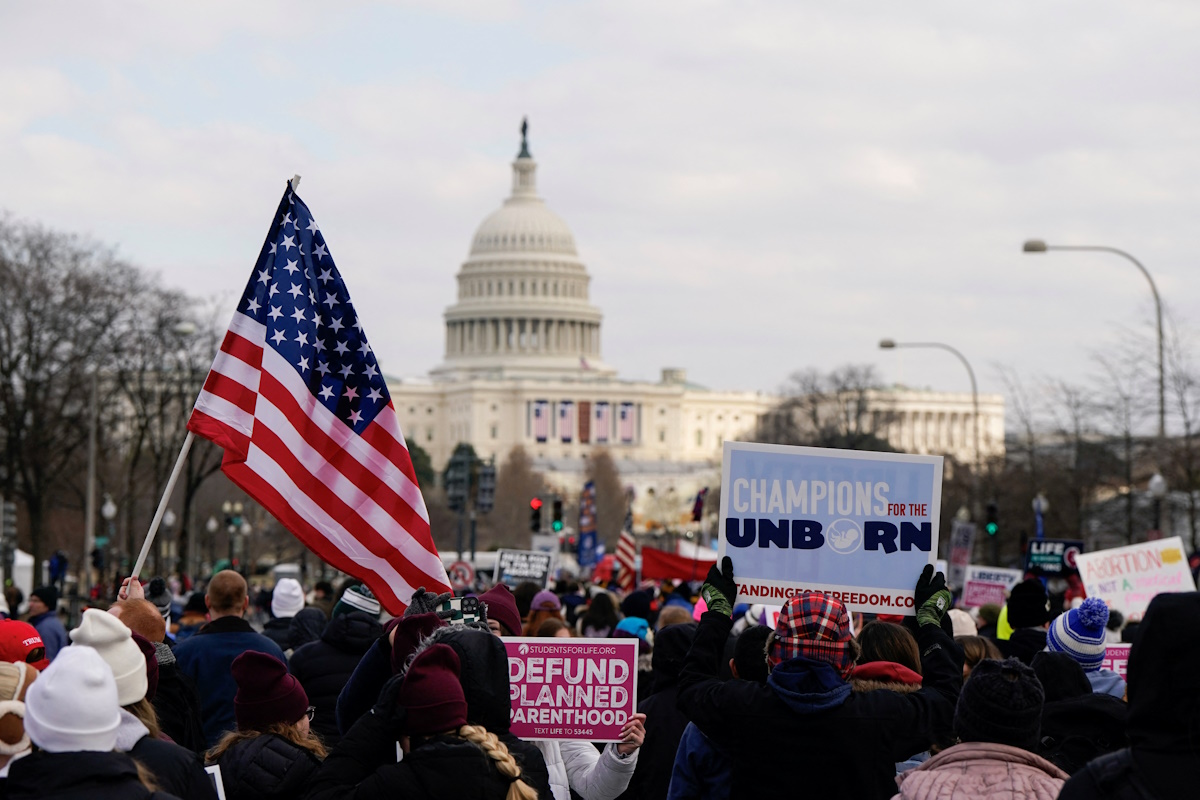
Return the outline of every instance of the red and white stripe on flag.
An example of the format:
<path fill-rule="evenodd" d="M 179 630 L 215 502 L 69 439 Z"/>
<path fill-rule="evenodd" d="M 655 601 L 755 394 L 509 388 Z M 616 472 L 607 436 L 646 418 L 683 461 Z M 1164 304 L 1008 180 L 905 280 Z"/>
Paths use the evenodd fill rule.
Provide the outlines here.
<path fill-rule="evenodd" d="M 233 319 L 189 420 L 189 429 L 225 448 L 222 470 L 318 556 L 341 571 L 363 580 L 390 613 L 401 614 L 418 586 L 435 592 L 451 591 L 446 572 L 431 538 L 428 515 L 393 406 L 389 403 L 359 436 L 314 398 L 294 367 L 266 344 L 266 326 L 239 312 Z"/>
<path fill-rule="evenodd" d="M 427 511 L 386 384 L 324 236 L 311 213 L 289 183 L 227 333 L 190 418 L 189 430 L 224 447 L 223 471 L 324 561 L 364 582 L 391 613 L 401 613 L 418 587 L 433 591 L 450 590 L 448 577 L 432 540 Z"/>
<path fill-rule="evenodd" d="M 630 531 L 621 531 L 616 550 L 615 559 L 619 567 L 618 584 L 625 592 L 632 591 L 635 582 L 636 572 L 636 543 Z"/>

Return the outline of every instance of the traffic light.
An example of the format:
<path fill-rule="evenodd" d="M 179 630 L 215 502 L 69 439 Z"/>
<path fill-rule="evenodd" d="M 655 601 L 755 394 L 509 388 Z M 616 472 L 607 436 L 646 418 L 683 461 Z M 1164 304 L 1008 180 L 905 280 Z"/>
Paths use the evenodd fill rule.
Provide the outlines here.
<path fill-rule="evenodd" d="M 103 571 L 105 567 L 105 555 L 103 549 L 96 547 L 91 552 L 91 561 L 92 565 L 96 570 Z"/>
<path fill-rule="evenodd" d="M 452 511 L 457 512 L 463 510 L 466 505 L 469 482 L 470 457 L 456 451 L 451 458 L 446 469 L 444 481 L 448 507 Z"/>
<path fill-rule="evenodd" d="M 542 522 L 542 510 L 543 502 L 539 497 L 535 497 L 530 500 L 531 518 L 530 526 L 531 532 L 536 534 L 541 532 Z"/>
<path fill-rule="evenodd" d="M 15 548 L 17 536 L 17 515 L 16 504 L 11 501 L 5 501 L 0 507 L 0 538 L 7 542 L 11 542 Z"/>
<path fill-rule="evenodd" d="M 985 530 L 988 536 L 996 536 L 998 532 L 998 508 L 996 502 L 992 501 L 987 504 L 986 509 L 986 519 Z"/>
<path fill-rule="evenodd" d="M 496 474 L 496 467 L 491 464 L 484 464 L 479 467 L 477 491 L 475 505 L 477 513 L 487 514 L 493 509 L 494 505 Z"/>
<path fill-rule="evenodd" d="M 556 533 L 561 532 L 563 528 L 563 503 L 561 499 L 555 498 L 552 507 L 552 530 Z"/>

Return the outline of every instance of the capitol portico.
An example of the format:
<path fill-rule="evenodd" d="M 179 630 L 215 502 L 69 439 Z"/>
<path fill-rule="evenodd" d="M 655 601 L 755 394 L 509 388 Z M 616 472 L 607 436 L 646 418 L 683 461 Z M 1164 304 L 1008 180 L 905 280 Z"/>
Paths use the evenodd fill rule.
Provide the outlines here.
<path fill-rule="evenodd" d="M 426 379 L 389 379 L 389 389 L 406 437 L 428 451 L 437 470 L 443 468 L 458 442 L 470 442 L 478 455 L 501 463 L 514 446 L 522 445 L 553 483 L 570 492 L 581 486 L 587 456 L 597 447 L 609 448 L 626 483 L 643 487 L 668 485 L 683 495 L 718 481 L 722 442 L 749 437 L 760 418 L 779 398 L 758 392 L 712 391 L 688 382 L 684 369 L 664 368 L 659 382 L 622 380 L 602 358 L 602 312 L 589 301 L 590 276 L 578 253 L 572 231 L 537 193 L 537 169 L 523 129 L 521 149 L 513 162 L 511 196 L 476 229 L 467 258 L 457 274 L 457 301 L 445 310 L 445 356 Z M 952 454 L 966 462 L 974 456 L 966 432 L 973 423 L 971 395 L 893 390 L 876 392 L 873 411 L 882 437 L 907 452 Z M 984 456 L 1003 452 L 1003 398 L 980 396 L 981 446 Z"/>

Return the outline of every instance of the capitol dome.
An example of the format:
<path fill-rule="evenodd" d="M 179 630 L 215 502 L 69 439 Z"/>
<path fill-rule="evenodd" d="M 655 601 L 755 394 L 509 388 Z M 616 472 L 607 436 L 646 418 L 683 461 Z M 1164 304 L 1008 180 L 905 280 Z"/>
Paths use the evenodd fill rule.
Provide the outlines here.
<path fill-rule="evenodd" d="M 513 165 L 512 195 L 475 230 L 468 257 L 459 270 L 457 302 L 445 311 L 446 331 L 445 362 L 433 372 L 441 378 L 565 377 L 573 374 L 582 379 L 616 373 L 600 361 L 600 311 L 588 301 L 590 277 L 577 252 L 574 237 L 564 220 L 548 208 L 536 189 L 536 164 L 528 149 L 527 126 L 523 125 L 521 149 Z"/>

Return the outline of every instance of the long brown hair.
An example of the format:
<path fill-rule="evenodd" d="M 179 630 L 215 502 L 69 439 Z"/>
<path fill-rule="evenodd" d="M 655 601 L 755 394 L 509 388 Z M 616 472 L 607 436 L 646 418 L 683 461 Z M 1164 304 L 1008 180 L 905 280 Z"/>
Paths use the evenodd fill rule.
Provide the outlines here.
<path fill-rule="evenodd" d="M 324 760 L 328 752 L 318 736 L 311 730 L 305 735 L 293 724 L 277 722 L 262 730 L 242 731 L 231 731 L 223 735 L 216 745 L 207 752 L 205 757 L 207 765 L 215 764 L 226 751 L 237 744 L 265 735 L 276 735 L 309 752 L 320 760 Z"/>
<path fill-rule="evenodd" d="M 124 706 L 124 709 L 134 716 L 148 729 L 150 738 L 155 739 L 162 739 L 161 730 L 155 709 L 150 701 L 144 697 L 134 703 Z"/>
<path fill-rule="evenodd" d="M 972 669 L 981 661 L 987 659 L 999 660 L 1002 656 L 997 645 L 990 639 L 978 636 L 960 636 L 955 638 L 955 642 L 964 650 L 964 663 L 968 670 Z"/>

